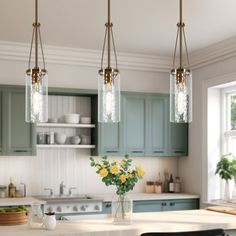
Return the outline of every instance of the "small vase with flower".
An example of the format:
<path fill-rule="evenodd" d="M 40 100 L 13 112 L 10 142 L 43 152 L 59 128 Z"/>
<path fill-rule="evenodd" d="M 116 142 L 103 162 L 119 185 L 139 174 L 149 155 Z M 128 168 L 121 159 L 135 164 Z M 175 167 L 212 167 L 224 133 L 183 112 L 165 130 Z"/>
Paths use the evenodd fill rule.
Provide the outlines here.
<path fill-rule="evenodd" d="M 120 162 L 114 161 L 109 161 L 107 156 L 103 156 L 101 162 L 97 161 L 92 157 L 90 158 L 91 162 L 91 166 L 95 167 L 97 169 L 96 173 L 100 175 L 102 179 L 106 186 L 112 185 L 116 186 L 116 194 L 112 201 L 112 216 L 114 224 L 130 224 L 132 220 L 132 210 L 133 206 L 132 201 L 127 195 L 127 192 L 131 191 L 140 178 L 143 178 L 144 172 L 140 166 L 137 166 L 133 169 L 131 169 L 131 165 L 132 159 L 131 160 L 127 154 Z"/>

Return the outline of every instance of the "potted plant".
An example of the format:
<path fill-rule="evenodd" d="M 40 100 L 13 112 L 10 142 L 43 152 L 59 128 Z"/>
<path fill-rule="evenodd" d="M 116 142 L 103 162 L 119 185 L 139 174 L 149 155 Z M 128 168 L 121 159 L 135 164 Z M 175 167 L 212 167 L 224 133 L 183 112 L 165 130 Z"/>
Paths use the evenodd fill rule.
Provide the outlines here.
<path fill-rule="evenodd" d="M 230 153 L 229 153 L 221 156 L 221 158 L 217 164 L 215 174 L 220 174 L 218 175 L 222 178 L 221 179 L 225 180 L 225 189 L 224 196 L 225 200 L 229 200 L 230 199 L 229 184 L 229 180 L 230 180 L 236 177 L 236 160 L 234 156 Z"/>

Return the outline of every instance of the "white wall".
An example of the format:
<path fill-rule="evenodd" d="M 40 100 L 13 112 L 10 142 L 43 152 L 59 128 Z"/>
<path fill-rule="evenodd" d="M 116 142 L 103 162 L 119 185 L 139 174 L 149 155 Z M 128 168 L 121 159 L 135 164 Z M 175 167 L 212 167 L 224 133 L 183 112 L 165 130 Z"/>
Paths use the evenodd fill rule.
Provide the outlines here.
<path fill-rule="evenodd" d="M 232 57 L 232 58 L 215 63 L 199 69 L 193 71 L 193 121 L 190 125 L 189 134 L 189 156 L 186 158 L 180 158 L 179 165 L 179 175 L 184 178 L 188 180 L 185 185 L 186 191 L 202 195 L 202 201 L 206 201 L 207 186 L 206 181 L 208 169 L 207 166 L 207 92 L 208 88 L 217 85 L 224 83 L 231 82 L 236 80 L 236 57 Z"/>
<path fill-rule="evenodd" d="M 74 186 L 78 188 L 78 193 L 110 192 L 114 192 L 113 188 L 108 188 L 104 186 L 99 177 L 89 165 L 89 160 L 90 152 L 87 150 L 39 150 L 37 157 L 0 157 L 0 184 L 9 184 L 9 176 L 13 176 L 16 184 L 24 181 L 27 185 L 27 194 L 45 194 L 44 187 L 50 187 L 54 189 L 55 193 L 58 193 L 59 184 L 63 179 L 67 187 Z M 47 68 L 49 72 L 49 86 L 56 87 L 93 89 L 97 89 L 97 67 L 81 66 L 51 63 L 47 63 Z M 155 72 L 149 72 L 141 70 L 129 70 L 121 68 L 121 84 L 122 90 L 131 91 L 169 93 L 169 76 L 167 73 Z M 134 191 L 139 192 L 144 192 L 144 184 L 146 180 L 156 180 L 159 170 L 162 174 L 165 169 L 175 176 L 177 175 L 178 158 L 143 158 L 139 157 L 134 159 L 134 164 L 138 164 L 142 166 L 146 173 L 144 179 L 137 184 Z M 19 56 L 18 60 L 15 55 L 15 60 L 0 59 L 0 66 L 1 70 L 0 77 L 0 84 L 24 84 L 24 74 L 27 66 L 27 62 Z"/>

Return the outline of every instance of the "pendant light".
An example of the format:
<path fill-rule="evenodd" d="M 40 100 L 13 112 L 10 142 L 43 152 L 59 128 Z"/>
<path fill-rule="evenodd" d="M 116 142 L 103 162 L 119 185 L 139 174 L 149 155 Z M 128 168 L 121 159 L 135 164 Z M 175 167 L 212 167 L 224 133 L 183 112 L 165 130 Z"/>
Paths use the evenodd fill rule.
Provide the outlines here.
<path fill-rule="evenodd" d="M 108 20 L 105 26 L 106 26 L 105 35 L 102 54 L 101 64 L 101 68 L 98 72 L 98 121 L 100 122 L 111 123 L 120 122 L 120 75 L 117 64 L 117 59 L 112 28 L 113 25 L 111 21 L 110 6 L 110 0 L 108 0 Z M 113 47 L 116 67 L 114 68 L 111 67 L 111 41 Z M 103 61 L 106 44 L 107 42 L 107 65 L 105 70 L 103 66 Z"/>
<path fill-rule="evenodd" d="M 30 50 L 28 65 L 28 69 L 26 70 L 25 83 L 25 103 L 26 107 L 25 114 L 25 118 L 26 122 L 38 123 L 39 122 L 48 122 L 48 76 L 47 71 L 45 68 L 45 63 L 43 50 L 40 29 L 40 24 L 38 20 L 38 0 L 35 0 L 35 21 L 33 24 L 33 31 Z M 35 49 L 35 66 L 31 69 L 30 65 L 33 45 L 34 43 Z M 43 63 L 43 67 L 44 68 L 40 69 L 38 61 L 38 55 L 39 43 L 41 50 Z"/>
<path fill-rule="evenodd" d="M 192 121 L 192 73 L 189 67 L 189 61 L 186 40 L 185 31 L 184 29 L 185 25 L 182 19 L 182 0 L 180 0 L 180 20 L 176 27 L 178 27 L 175 47 L 174 54 L 173 64 L 173 68 L 170 75 L 170 121 L 178 123 L 187 123 Z M 179 67 L 175 69 L 175 62 L 177 45 L 179 41 Z M 183 40 L 184 42 L 184 47 L 185 47 L 188 66 L 186 67 L 183 66 Z"/>

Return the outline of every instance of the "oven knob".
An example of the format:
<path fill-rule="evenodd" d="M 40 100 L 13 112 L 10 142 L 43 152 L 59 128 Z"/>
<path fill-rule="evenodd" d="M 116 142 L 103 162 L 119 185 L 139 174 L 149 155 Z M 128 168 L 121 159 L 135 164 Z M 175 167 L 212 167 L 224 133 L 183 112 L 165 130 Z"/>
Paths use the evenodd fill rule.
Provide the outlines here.
<path fill-rule="evenodd" d="M 57 208 L 57 212 L 62 212 L 62 209 L 59 205 Z"/>
<path fill-rule="evenodd" d="M 95 210 L 99 211 L 100 209 L 99 205 L 95 205 L 94 207 L 94 211 Z"/>
<path fill-rule="evenodd" d="M 86 209 L 85 205 L 82 205 L 80 208 L 81 211 L 85 211 Z"/>
<path fill-rule="evenodd" d="M 78 211 L 78 207 L 76 206 L 74 206 L 73 209 L 73 211 L 77 212 Z"/>

